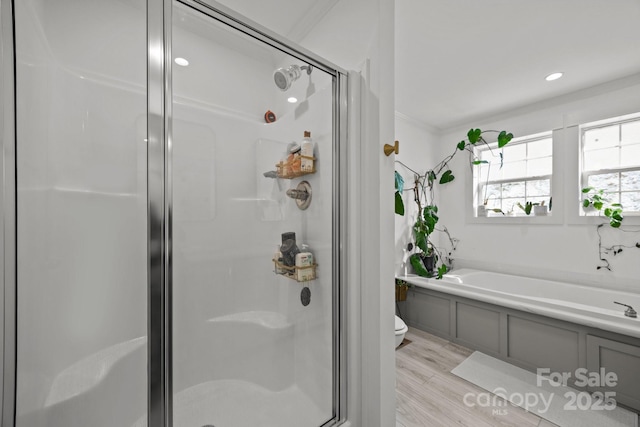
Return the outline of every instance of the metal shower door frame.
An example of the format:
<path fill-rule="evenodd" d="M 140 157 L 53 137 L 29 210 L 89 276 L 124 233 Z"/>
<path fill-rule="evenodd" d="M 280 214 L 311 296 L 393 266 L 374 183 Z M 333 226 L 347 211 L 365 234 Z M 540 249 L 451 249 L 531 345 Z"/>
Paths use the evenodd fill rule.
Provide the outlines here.
<path fill-rule="evenodd" d="M 148 357 L 149 402 L 148 407 L 149 427 L 169 427 L 173 426 L 172 341 L 172 210 L 172 66 L 171 41 L 173 0 L 148 0 L 147 22 L 148 40 L 148 243 L 149 256 L 148 285 L 148 332 L 149 336 Z M 346 407 L 347 394 L 346 298 L 345 280 L 347 276 L 346 248 L 347 192 L 347 118 L 348 76 L 344 70 L 212 0 L 175 0 L 237 30 L 326 72 L 333 77 L 333 202 L 332 225 L 333 298 L 332 305 L 333 367 L 333 418 L 323 425 L 327 427 L 339 424 L 347 418 Z"/>
<path fill-rule="evenodd" d="M 172 164 L 171 36 L 173 0 L 147 0 L 147 87 L 148 277 L 148 426 L 153 427 L 172 427 L 172 422 L 172 227 L 172 196 L 171 192 Z M 346 367 L 347 353 L 344 323 L 346 318 L 346 268 L 347 142 L 347 72 L 213 1 L 201 0 L 175 0 L 201 11 L 219 21 L 327 72 L 333 76 L 334 103 L 333 108 L 333 248 L 333 351 L 334 418 L 324 425 L 336 425 L 346 419 L 347 372 Z M 0 162 L 0 239 L 0 263 L 3 279 L 0 296 L 3 313 L 0 317 L 2 384 L 0 388 L 0 420 L 3 427 L 15 427 L 16 389 L 16 355 L 17 229 L 16 207 L 15 41 L 13 0 L 0 0 L 0 73 L 0 139 L 2 152 Z"/>
<path fill-rule="evenodd" d="M 15 423 L 16 393 L 16 341 L 17 323 L 16 314 L 17 292 L 16 201 L 16 168 L 15 73 L 14 13 L 12 0 L 0 0 L 0 100 L 0 132 L 2 155 L 0 163 L 0 220 L 2 224 L 0 231 L 2 242 L 0 246 L 0 268 L 2 272 L 2 286 L 0 290 L 0 306 L 4 312 L 0 319 L 0 335 L 3 348 L 0 354 L 0 364 L 2 383 L 0 390 L 0 418 L 2 426 L 12 427 Z"/>

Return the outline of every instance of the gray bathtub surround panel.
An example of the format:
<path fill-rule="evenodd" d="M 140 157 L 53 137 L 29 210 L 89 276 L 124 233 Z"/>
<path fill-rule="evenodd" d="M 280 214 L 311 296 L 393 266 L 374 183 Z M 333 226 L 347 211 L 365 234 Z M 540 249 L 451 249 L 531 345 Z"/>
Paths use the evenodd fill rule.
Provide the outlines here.
<path fill-rule="evenodd" d="M 625 402 L 630 406 L 636 408 L 640 408 L 640 347 L 613 340 L 595 336 L 587 335 L 587 369 L 591 372 L 598 372 L 603 367 L 616 373 L 618 383 L 616 388 L 617 398 Z M 594 387 L 594 390 L 605 391 L 603 387 Z"/>
<path fill-rule="evenodd" d="M 578 409 L 571 399 L 565 396 L 578 395 L 579 391 L 575 389 L 561 385 L 553 386 L 547 381 L 538 381 L 537 375 L 477 351 L 450 372 L 488 391 L 505 397 L 508 401 L 529 411 L 561 427 L 638 427 L 638 415 L 621 407 L 610 410 L 596 410 Z M 500 406 L 499 409 L 509 411 L 508 406 Z M 472 397 L 469 402 L 475 402 Z"/>
<path fill-rule="evenodd" d="M 587 391 L 615 391 L 618 404 L 640 412 L 640 338 L 633 337 L 510 308 L 429 289 L 414 287 L 409 292 L 403 308 L 404 320 L 409 326 L 440 336 L 451 341 L 482 352 L 532 372 L 539 368 L 547 368 L 552 372 L 573 373 L 580 368 L 599 373 L 601 368 L 617 374 L 619 379 L 615 388 L 607 390 L 591 386 Z M 568 381 L 568 385 L 576 387 L 574 374 Z"/>

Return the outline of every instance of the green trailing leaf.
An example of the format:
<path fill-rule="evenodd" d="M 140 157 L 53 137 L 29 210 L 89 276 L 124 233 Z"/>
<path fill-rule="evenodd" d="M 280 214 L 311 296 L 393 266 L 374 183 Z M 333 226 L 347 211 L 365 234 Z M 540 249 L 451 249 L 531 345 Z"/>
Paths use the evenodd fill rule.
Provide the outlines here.
<path fill-rule="evenodd" d="M 468 139 L 471 144 L 476 144 L 480 139 L 482 132 L 480 129 L 470 129 L 467 135 Z"/>
<path fill-rule="evenodd" d="M 428 272 L 424 266 L 422 260 L 418 254 L 412 254 L 410 257 L 410 262 L 415 272 L 420 276 L 425 277 L 429 277 L 429 273 Z"/>
<path fill-rule="evenodd" d="M 424 233 L 420 233 L 416 234 L 416 246 L 422 251 L 426 253 L 426 252 L 428 248 L 427 239 L 427 235 Z"/>
<path fill-rule="evenodd" d="M 433 211 L 433 213 L 437 213 L 438 211 L 438 207 L 435 205 L 428 205 L 424 207 L 423 211 L 423 215 L 431 214 Z"/>
<path fill-rule="evenodd" d="M 396 171 L 395 172 L 395 190 L 401 193 L 403 192 L 404 180 L 402 176 Z"/>
<path fill-rule="evenodd" d="M 442 279 L 443 275 L 447 273 L 448 269 L 446 265 L 444 264 L 443 264 L 439 266 L 437 272 L 437 279 Z"/>
<path fill-rule="evenodd" d="M 447 172 L 446 170 L 440 178 L 439 183 L 440 184 L 445 184 L 454 180 L 455 178 L 451 170 L 447 170 Z"/>
<path fill-rule="evenodd" d="M 505 214 L 501 209 L 497 208 L 492 208 L 494 209 L 490 209 L 491 211 L 502 214 L 502 215 L 506 215 Z"/>
<path fill-rule="evenodd" d="M 502 131 L 499 133 L 498 140 L 498 147 L 501 148 L 508 144 L 511 140 L 513 138 L 513 134 L 511 133 L 507 133 L 506 131 Z"/>
<path fill-rule="evenodd" d="M 433 182 L 435 181 L 437 177 L 434 171 L 429 171 L 427 175 L 428 182 L 429 186 L 432 186 Z"/>
<path fill-rule="evenodd" d="M 616 228 L 620 227 L 624 218 L 623 213 L 622 205 L 618 203 L 609 203 L 609 199 L 604 195 L 604 190 L 591 187 L 586 187 L 581 190 L 584 195 L 585 195 L 581 205 L 585 208 L 588 208 L 592 206 L 596 211 L 602 211 L 603 215 L 609 219 L 609 223 L 611 227 Z"/>
<path fill-rule="evenodd" d="M 438 207 L 434 205 L 427 205 L 423 211 L 423 217 L 424 221 L 423 223 L 425 227 L 425 233 L 428 237 L 434 230 L 439 218 L 437 214 L 438 210 Z M 428 252 L 425 249 L 424 252 Z"/>
<path fill-rule="evenodd" d="M 395 193 L 395 213 L 399 215 L 404 216 L 405 212 L 405 209 L 402 197 L 398 190 Z"/>
<path fill-rule="evenodd" d="M 466 142 L 464 141 L 462 141 L 457 144 L 457 148 L 462 151 L 463 150 L 464 150 L 466 146 Z"/>
<path fill-rule="evenodd" d="M 429 234 L 429 235 L 434 232 L 436 222 L 437 224 L 438 218 L 436 215 L 432 215 L 425 218 L 425 222 L 427 229 L 427 234 Z"/>
<path fill-rule="evenodd" d="M 489 162 L 485 160 L 474 160 L 472 163 L 473 165 L 488 164 Z"/>

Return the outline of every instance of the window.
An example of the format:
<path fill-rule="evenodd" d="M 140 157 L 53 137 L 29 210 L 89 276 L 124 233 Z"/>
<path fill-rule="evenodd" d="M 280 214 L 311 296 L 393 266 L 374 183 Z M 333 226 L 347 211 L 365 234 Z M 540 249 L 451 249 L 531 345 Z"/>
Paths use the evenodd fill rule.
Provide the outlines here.
<path fill-rule="evenodd" d="M 622 203 L 624 213 L 640 213 L 640 114 L 637 114 L 585 125 L 581 127 L 581 181 L 582 187 L 590 186 L 603 191 L 610 203 Z"/>
<path fill-rule="evenodd" d="M 505 147 L 498 149 L 496 143 L 476 148 L 476 155 L 480 160 L 490 162 L 480 165 L 474 172 L 477 206 L 485 205 L 489 212 L 489 216 L 501 215 L 490 210 L 499 209 L 505 214 L 518 216 L 527 214 L 518 205 L 525 207 L 527 202 L 547 206 L 551 203 L 552 152 L 553 148 L 551 132 L 514 139 Z M 503 160 L 501 168 L 501 157 Z"/>

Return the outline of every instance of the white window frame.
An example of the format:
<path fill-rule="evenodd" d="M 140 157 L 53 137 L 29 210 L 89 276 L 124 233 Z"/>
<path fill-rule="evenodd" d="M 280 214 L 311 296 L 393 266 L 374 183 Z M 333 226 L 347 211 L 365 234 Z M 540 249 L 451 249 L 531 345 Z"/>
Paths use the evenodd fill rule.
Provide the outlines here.
<path fill-rule="evenodd" d="M 511 141 L 507 147 L 534 142 L 540 140 L 547 139 L 551 139 L 552 143 L 552 151 L 551 155 L 552 163 L 552 172 L 551 174 L 494 180 L 481 182 L 475 165 L 472 175 L 473 179 L 473 195 L 474 217 L 476 208 L 484 203 L 482 189 L 483 185 L 502 184 L 516 182 L 521 182 L 525 183 L 525 201 L 526 199 L 526 183 L 530 181 L 544 180 L 548 179 L 550 184 L 549 195 L 550 199 L 553 195 L 553 175 L 555 151 L 552 131 L 546 131 L 517 138 Z M 485 217 L 477 216 L 476 219 L 483 223 L 485 219 L 491 221 L 502 218 L 507 218 L 511 220 L 518 218 L 522 218 L 526 219 L 552 217 L 553 211 L 544 216 L 534 216 L 533 211 L 529 216 L 519 209 L 511 215 L 504 215 L 498 214 Z M 497 142 L 489 143 L 489 147 L 484 146 L 478 147 L 474 147 L 474 156 L 479 159 L 481 152 L 492 150 L 502 150 L 497 147 Z M 526 160 L 530 160 L 527 155 Z M 531 196 L 535 198 L 540 196 Z"/>
<path fill-rule="evenodd" d="M 620 181 L 622 172 L 636 171 L 640 172 L 640 160 L 637 166 L 630 166 L 609 168 L 585 171 L 584 168 L 584 151 L 585 132 L 595 129 L 607 127 L 614 125 L 618 125 L 621 133 L 621 126 L 626 123 L 635 122 L 640 122 L 640 113 L 636 113 L 585 124 L 579 126 L 579 161 L 580 189 L 584 188 L 588 186 L 588 180 L 589 176 L 594 175 L 609 174 L 607 173 L 618 174 Z M 624 216 L 640 216 L 640 211 L 626 211 L 623 204 L 623 212 Z M 617 191 L 608 193 L 619 193 L 620 199 L 623 192 L 620 184 Z M 593 216 L 586 213 L 580 208 L 579 216 Z M 620 139 L 616 147 L 621 149 Z"/>

